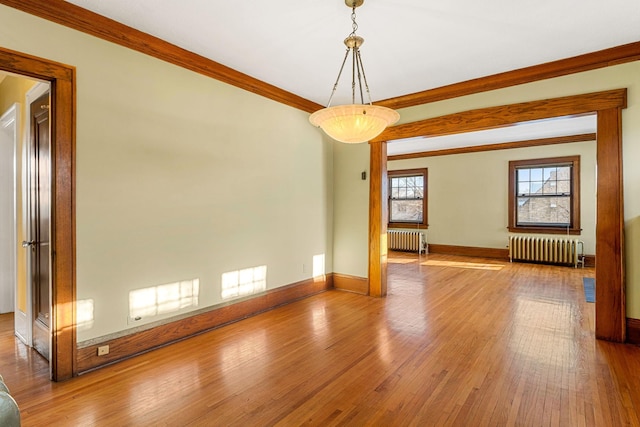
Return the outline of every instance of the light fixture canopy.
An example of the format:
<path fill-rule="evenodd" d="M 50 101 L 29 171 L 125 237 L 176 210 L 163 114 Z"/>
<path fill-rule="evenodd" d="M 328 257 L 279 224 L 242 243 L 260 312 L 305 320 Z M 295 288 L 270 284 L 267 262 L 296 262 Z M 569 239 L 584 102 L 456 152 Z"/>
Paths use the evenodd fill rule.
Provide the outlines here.
<path fill-rule="evenodd" d="M 359 143 L 369 141 L 382 133 L 386 127 L 396 123 L 399 119 L 399 114 L 395 111 L 386 107 L 372 105 L 370 93 L 360 53 L 360 47 L 365 40 L 356 34 L 357 27 L 355 9 L 363 4 L 365 0 L 345 0 L 345 4 L 352 9 L 352 33 L 343 41 L 347 49 L 330 97 L 327 107 L 311 114 L 309 121 L 315 126 L 319 127 L 328 135 L 338 141 L 346 143 Z M 350 53 L 352 57 L 352 104 L 335 106 L 331 107 L 331 102 L 335 93 L 342 73 Z M 356 88 L 358 88 L 361 103 L 356 105 Z M 368 100 L 368 104 L 364 103 L 363 81 Z"/>

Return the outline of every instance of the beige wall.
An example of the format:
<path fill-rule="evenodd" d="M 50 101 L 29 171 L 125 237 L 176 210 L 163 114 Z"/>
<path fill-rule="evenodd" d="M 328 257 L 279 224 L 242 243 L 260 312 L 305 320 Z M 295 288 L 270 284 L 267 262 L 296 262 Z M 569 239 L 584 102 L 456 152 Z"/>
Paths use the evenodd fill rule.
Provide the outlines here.
<path fill-rule="evenodd" d="M 596 143 L 588 142 L 462 154 L 393 161 L 388 162 L 388 170 L 394 170 L 427 167 L 429 171 L 428 178 L 428 215 L 429 227 L 427 234 L 429 243 L 436 244 L 493 248 L 505 249 L 509 233 L 506 227 L 508 223 L 508 169 L 509 161 L 575 155 L 580 155 L 581 181 L 581 226 L 583 230 L 579 237 L 585 244 L 585 254 L 595 254 L 595 165 Z"/>
<path fill-rule="evenodd" d="M 319 131 L 308 124 L 306 113 L 141 54 L 0 5 L 0 46 L 77 67 L 76 207 L 77 253 L 77 298 L 93 317 L 77 332 L 80 341 L 121 333 L 136 325 L 128 322 L 130 291 L 186 280 L 199 279 L 200 291 L 197 304 L 150 320 L 221 304 L 221 274 L 259 266 L 267 266 L 267 290 L 311 278 L 314 257 L 325 255 L 325 271 L 332 272 L 332 145 L 324 141 Z"/>
<path fill-rule="evenodd" d="M 623 166 L 624 184 L 626 252 L 627 306 L 627 317 L 640 318 L 640 229 L 640 169 L 635 165 L 640 157 L 640 61 L 615 66 L 512 87 L 423 105 L 400 110 L 401 123 L 405 123 L 436 116 L 479 108 L 607 90 L 621 88 L 628 88 L 628 107 L 623 112 Z M 360 196 L 340 197 L 336 196 L 334 202 L 336 209 L 345 212 L 353 211 L 358 212 L 363 208 Z M 335 160 L 334 180 L 338 183 L 358 170 L 359 166 L 351 166 L 348 161 Z M 367 233 L 360 233 L 358 237 L 351 235 L 349 242 L 336 234 L 334 244 L 336 248 L 348 245 L 352 242 L 358 242 L 352 249 L 360 248 L 360 242 L 367 239 Z M 367 276 L 367 263 L 360 263 L 349 267 L 363 277 Z M 342 247 L 342 251 L 349 252 L 350 248 Z M 341 272 L 336 264 L 335 272 Z M 335 222 L 342 220 L 336 216 Z M 365 157 L 364 151 L 360 154 Z M 369 149 L 363 146 L 363 150 Z"/>
<path fill-rule="evenodd" d="M 0 84 L 0 116 L 6 111 L 15 103 L 20 103 L 19 121 L 20 125 L 19 138 L 20 144 L 17 148 L 16 158 L 17 188 L 17 202 L 16 206 L 17 210 L 16 214 L 17 222 L 17 242 L 21 242 L 27 240 L 25 236 L 25 227 L 23 219 L 22 193 L 22 171 L 23 157 L 27 120 L 25 119 L 26 115 L 26 106 L 25 101 L 27 92 L 38 82 L 33 80 L 11 76 L 7 76 Z M 17 245 L 16 263 L 17 265 L 17 299 L 18 307 L 21 311 L 26 312 L 26 253 L 24 249 Z"/>

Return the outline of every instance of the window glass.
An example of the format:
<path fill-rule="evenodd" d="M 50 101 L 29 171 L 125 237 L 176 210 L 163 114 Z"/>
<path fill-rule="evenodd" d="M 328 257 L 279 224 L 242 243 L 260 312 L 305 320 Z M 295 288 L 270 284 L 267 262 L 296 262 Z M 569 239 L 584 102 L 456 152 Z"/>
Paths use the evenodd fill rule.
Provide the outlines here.
<path fill-rule="evenodd" d="M 389 171 L 389 224 L 399 225 L 406 224 L 417 224 L 426 228 L 426 197 L 427 169 L 415 169 L 411 170 Z"/>

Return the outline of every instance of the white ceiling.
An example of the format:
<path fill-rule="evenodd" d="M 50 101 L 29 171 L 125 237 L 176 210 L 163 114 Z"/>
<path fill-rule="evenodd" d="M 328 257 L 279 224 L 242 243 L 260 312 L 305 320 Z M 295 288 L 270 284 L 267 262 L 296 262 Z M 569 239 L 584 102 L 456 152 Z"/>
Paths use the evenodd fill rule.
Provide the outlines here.
<path fill-rule="evenodd" d="M 640 0 L 633 0 L 368 0 L 357 10 L 358 34 L 366 39 L 361 51 L 373 101 L 391 98 L 476 78 L 596 51 L 640 40 Z M 322 105 L 326 105 L 345 50 L 343 40 L 351 31 L 351 11 L 342 0 L 253 1 L 203 0 L 66 0 L 72 3 L 150 34 Z M 344 76 L 333 104 L 349 102 L 351 75 Z"/>

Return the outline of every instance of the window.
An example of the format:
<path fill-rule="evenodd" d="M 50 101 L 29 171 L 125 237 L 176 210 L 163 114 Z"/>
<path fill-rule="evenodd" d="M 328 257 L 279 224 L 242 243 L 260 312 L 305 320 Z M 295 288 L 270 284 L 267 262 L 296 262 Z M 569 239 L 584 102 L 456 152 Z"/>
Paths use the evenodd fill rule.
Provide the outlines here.
<path fill-rule="evenodd" d="M 579 179 L 580 175 L 579 156 L 553 158 L 517 161 L 509 161 L 509 230 L 520 232 L 558 233 L 580 234 L 580 188 Z"/>
<path fill-rule="evenodd" d="M 410 227 L 427 228 L 427 168 L 419 169 L 388 171 L 389 207 L 389 227 Z"/>

